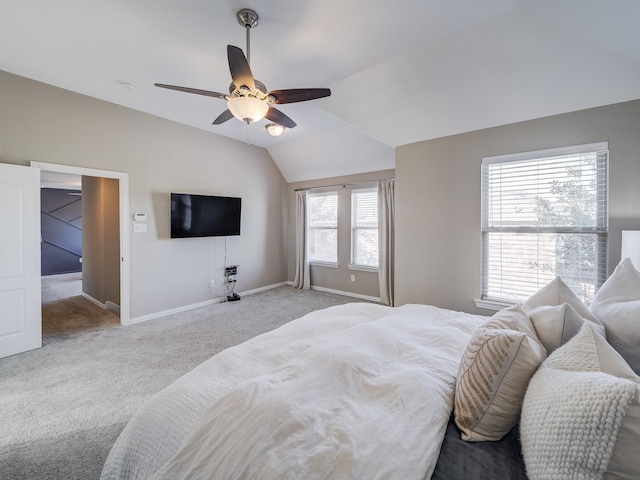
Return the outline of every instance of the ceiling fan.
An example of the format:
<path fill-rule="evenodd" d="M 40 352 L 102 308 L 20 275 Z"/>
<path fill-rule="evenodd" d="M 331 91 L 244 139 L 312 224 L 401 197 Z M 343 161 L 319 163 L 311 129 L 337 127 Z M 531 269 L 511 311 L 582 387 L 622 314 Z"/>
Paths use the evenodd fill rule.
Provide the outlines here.
<path fill-rule="evenodd" d="M 265 118 L 274 123 L 266 126 L 269 132 L 275 136 L 272 130 L 279 131 L 278 136 L 285 128 L 293 128 L 297 125 L 292 119 L 272 105 L 277 104 L 283 104 L 307 101 L 330 96 L 332 92 L 327 88 L 307 88 L 276 90 L 268 91 L 263 83 L 254 79 L 249 65 L 250 51 L 250 30 L 258 25 L 258 16 L 256 12 L 250 9 L 242 9 L 237 14 L 238 23 L 246 29 L 246 56 L 240 48 L 232 45 L 227 45 L 227 53 L 232 82 L 229 87 L 229 94 L 180 86 L 154 83 L 158 87 L 217 98 L 227 101 L 227 109 L 223 112 L 213 121 L 213 125 L 219 125 L 235 117 L 249 124 Z"/>

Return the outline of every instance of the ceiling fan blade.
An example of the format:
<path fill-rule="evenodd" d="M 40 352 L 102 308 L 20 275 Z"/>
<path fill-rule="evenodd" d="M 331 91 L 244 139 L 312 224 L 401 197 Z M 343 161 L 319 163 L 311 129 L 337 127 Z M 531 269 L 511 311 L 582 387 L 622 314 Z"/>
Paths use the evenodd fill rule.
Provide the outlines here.
<path fill-rule="evenodd" d="M 228 45 L 227 47 L 229 66 L 233 82 L 237 89 L 244 85 L 244 86 L 248 87 L 253 93 L 256 89 L 254 79 L 247 60 L 242 50 L 236 46 Z"/>
<path fill-rule="evenodd" d="M 212 124 L 214 125 L 218 125 L 223 123 L 233 118 L 233 115 L 229 109 L 227 109 L 219 115 L 213 122 Z"/>
<path fill-rule="evenodd" d="M 327 88 L 303 88 L 297 89 L 274 90 L 269 92 L 269 95 L 273 96 L 276 100 L 272 103 L 279 104 L 283 104 L 307 101 L 330 96 L 332 92 Z"/>
<path fill-rule="evenodd" d="M 172 85 L 154 83 L 155 86 L 158 87 L 190 93 L 218 98 L 226 100 L 226 95 L 218 92 L 197 89 Z"/>
<path fill-rule="evenodd" d="M 297 124 L 293 120 L 283 113 L 275 108 L 269 105 L 269 109 L 265 117 L 266 119 L 290 129 L 295 127 Z"/>

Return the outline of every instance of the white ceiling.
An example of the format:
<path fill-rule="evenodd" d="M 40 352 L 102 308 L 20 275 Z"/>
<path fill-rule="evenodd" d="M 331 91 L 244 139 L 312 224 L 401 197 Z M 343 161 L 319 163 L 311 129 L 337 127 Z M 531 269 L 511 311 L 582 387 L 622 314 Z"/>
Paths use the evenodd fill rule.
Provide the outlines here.
<path fill-rule="evenodd" d="M 633 0 L 321 0 L 312 1 L 206 0 L 3 0 L 0 4 L 0 69 L 242 141 L 267 148 L 288 182 L 394 168 L 394 148 L 407 143 L 575 110 L 640 98 L 640 2 Z M 245 48 L 245 31 L 236 21 L 237 10 L 252 7 L 260 16 L 259 26 L 251 31 L 251 69 L 268 89 L 330 87 L 332 97 L 278 107 L 299 124 L 276 139 L 266 134 L 264 120 L 247 127 L 235 118 L 218 127 L 210 124 L 226 107 L 222 100 L 155 88 L 154 82 L 225 92 L 230 82 L 226 53 L 227 43 Z M 123 81 L 137 86 L 132 90 L 124 89 Z"/>

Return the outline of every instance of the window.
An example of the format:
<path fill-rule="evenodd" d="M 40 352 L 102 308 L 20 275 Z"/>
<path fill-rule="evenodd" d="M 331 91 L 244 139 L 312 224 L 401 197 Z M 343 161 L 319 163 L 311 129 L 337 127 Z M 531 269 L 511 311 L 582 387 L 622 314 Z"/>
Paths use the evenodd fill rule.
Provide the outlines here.
<path fill-rule="evenodd" d="M 607 236 L 608 228 L 607 185 L 608 143 L 602 143 L 489 158 L 482 160 L 482 299 L 490 301 L 523 301 L 555 277 L 560 276 L 584 302 L 589 303 L 606 277 Z"/>
<path fill-rule="evenodd" d="M 308 253 L 309 261 L 316 262 L 337 263 L 337 257 L 338 197 L 337 192 L 310 193 L 308 197 Z"/>
<path fill-rule="evenodd" d="M 360 266 L 378 268 L 378 197 L 377 188 L 369 188 L 363 189 L 352 190 L 351 197 L 351 264 L 355 266 Z"/>

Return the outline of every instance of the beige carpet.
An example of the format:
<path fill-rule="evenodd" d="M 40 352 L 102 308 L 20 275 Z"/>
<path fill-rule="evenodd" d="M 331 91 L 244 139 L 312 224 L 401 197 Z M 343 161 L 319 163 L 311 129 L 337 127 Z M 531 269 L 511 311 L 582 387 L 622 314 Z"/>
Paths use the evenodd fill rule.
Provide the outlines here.
<path fill-rule="evenodd" d="M 120 321 L 119 317 L 109 310 L 104 309 L 82 296 L 82 278 L 80 272 L 42 277 L 42 326 L 43 344 L 47 344 L 59 338 L 83 331 L 99 329 L 119 325 Z"/>
<path fill-rule="evenodd" d="M 219 351 L 279 326 L 314 310 L 359 300 L 320 292 L 296 290 L 287 286 L 243 297 L 239 302 L 217 304 L 135 325 L 84 329 L 53 336 L 42 348 L 0 360 L 0 479 L 98 479 L 108 452 L 127 421 L 144 400 Z"/>

